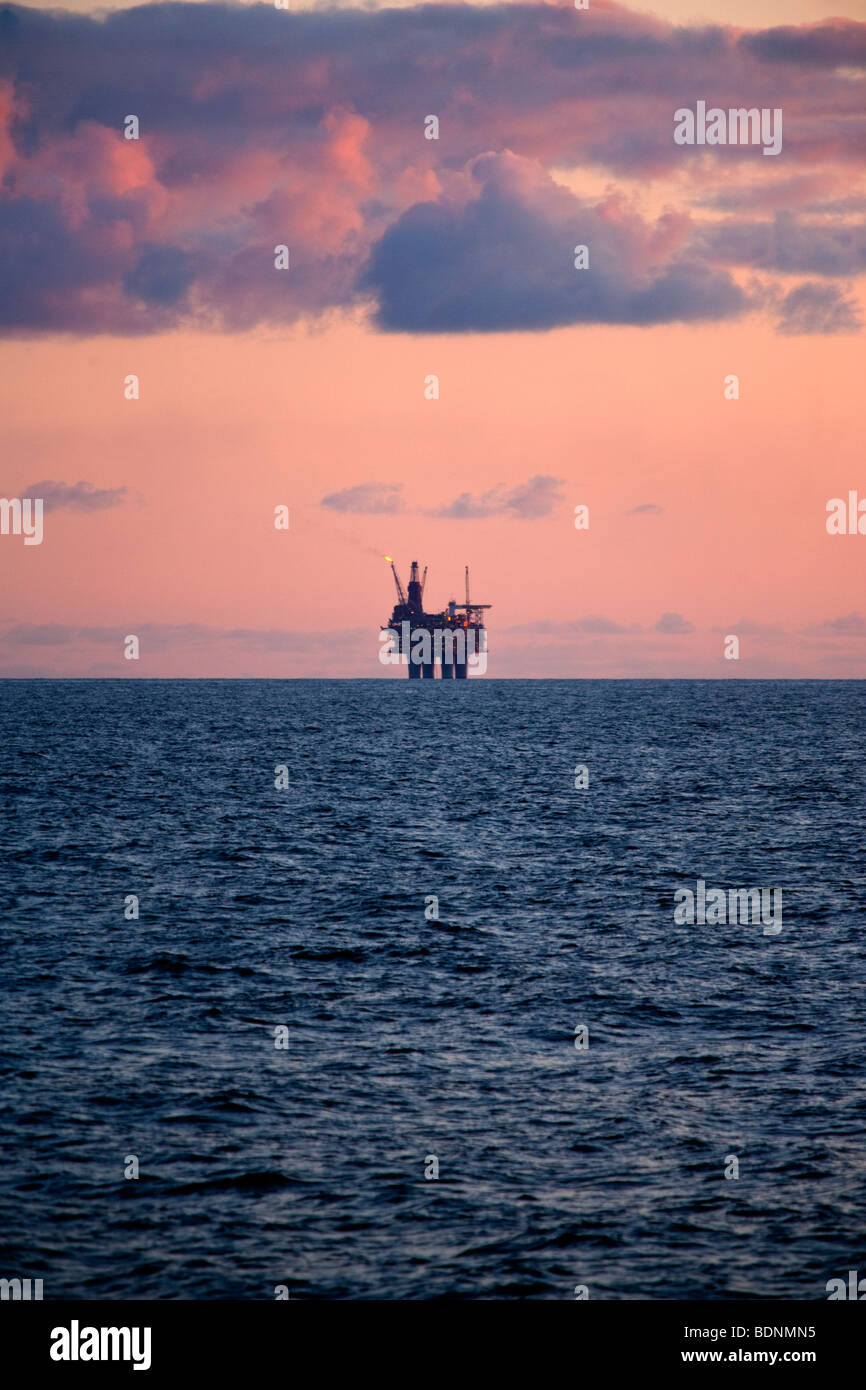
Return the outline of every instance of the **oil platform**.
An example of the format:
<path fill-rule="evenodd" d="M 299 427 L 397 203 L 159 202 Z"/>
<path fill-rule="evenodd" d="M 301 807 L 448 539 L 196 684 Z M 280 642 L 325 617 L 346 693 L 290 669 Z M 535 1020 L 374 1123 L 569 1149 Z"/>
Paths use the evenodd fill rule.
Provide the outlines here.
<path fill-rule="evenodd" d="M 473 603 L 470 599 L 468 564 L 465 570 L 465 603 L 459 604 L 452 599 L 442 612 L 425 613 L 423 605 L 427 566 L 419 579 L 418 561 L 412 561 L 408 591 L 404 590 L 392 557 L 386 556 L 392 570 L 398 597 L 389 623 L 380 630 L 392 633 L 392 660 L 408 666 L 408 678 L 433 679 L 438 665 L 443 679 L 467 677 L 467 664 L 482 671 L 486 668 L 486 629 L 482 614 L 493 605 Z"/>

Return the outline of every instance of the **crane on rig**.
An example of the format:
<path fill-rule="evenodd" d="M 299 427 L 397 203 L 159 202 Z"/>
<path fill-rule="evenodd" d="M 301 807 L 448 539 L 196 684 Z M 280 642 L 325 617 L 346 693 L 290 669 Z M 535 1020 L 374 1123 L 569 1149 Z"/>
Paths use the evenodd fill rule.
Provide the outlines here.
<path fill-rule="evenodd" d="M 473 623 L 483 624 L 482 611 L 493 607 L 489 604 L 471 604 L 470 595 L 469 566 L 465 565 L 465 604 L 454 604 L 455 610 L 464 610 L 467 623 Z"/>
<path fill-rule="evenodd" d="M 412 615 L 419 616 L 423 615 L 423 596 L 427 573 L 426 565 L 422 576 L 419 580 L 419 566 L 417 561 L 412 561 L 408 586 L 405 592 L 396 569 L 395 563 L 391 557 L 386 557 L 391 566 L 399 599 L 399 606 L 403 611 L 400 617 L 406 617 Z"/>
<path fill-rule="evenodd" d="M 407 606 L 407 599 L 396 569 L 395 563 L 390 556 L 385 556 L 386 560 L 390 563 L 397 590 L 401 605 Z"/>

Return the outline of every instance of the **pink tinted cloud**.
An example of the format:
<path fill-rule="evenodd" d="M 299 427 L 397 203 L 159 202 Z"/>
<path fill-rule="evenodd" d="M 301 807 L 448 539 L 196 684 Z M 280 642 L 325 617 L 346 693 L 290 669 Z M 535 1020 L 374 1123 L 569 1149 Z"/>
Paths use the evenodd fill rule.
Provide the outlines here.
<path fill-rule="evenodd" d="M 760 31 L 677 27 L 599 0 L 585 13 L 554 5 L 448 6 L 371 12 L 336 10 L 288 14 L 267 8 L 200 5 L 172 11 L 172 43 L 166 46 L 164 8 L 154 4 L 97 18 L 8 9 L 6 53 L 0 59 L 0 164 L 4 169 L 0 266 L 4 331 L 158 332 L 181 323 L 235 329 L 371 304 L 381 327 L 421 328 L 429 317 L 422 294 L 393 306 L 395 265 L 384 265 L 384 253 L 407 252 L 399 228 L 449 217 L 473 195 L 484 211 L 485 188 L 478 192 L 479 155 L 512 162 L 487 169 L 486 189 L 498 188 L 506 232 L 485 225 L 490 254 L 513 266 L 532 243 L 516 234 L 522 219 L 542 244 L 553 226 L 588 219 L 627 283 L 661 265 L 681 267 L 652 294 L 599 310 L 595 321 L 640 322 L 725 317 L 749 306 L 727 271 L 752 266 L 699 240 L 683 207 L 646 224 L 617 196 L 588 206 L 552 186 L 551 168 L 594 169 L 643 178 L 688 175 L 687 197 L 708 186 L 715 198 L 749 174 L 784 183 L 786 206 L 803 207 L 822 175 L 833 188 L 862 153 L 862 84 L 849 75 L 864 59 L 866 26 L 846 20 Z M 780 177 L 751 145 L 708 149 L 675 147 L 672 137 L 673 110 L 701 98 L 724 107 L 746 103 L 785 109 L 784 170 Z M 583 311 L 553 313 L 550 301 L 562 293 L 552 263 L 548 273 L 527 265 L 539 295 L 516 316 L 518 327 L 588 321 Z M 473 264 L 471 238 L 479 224 L 466 214 L 452 235 L 451 262 L 433 262 L 440 281 Z M 516 326 L 496 319 L 490 289 L 486 302 L 453 326 L 463 330 Z M 277 244 L 290 245 L 292 272 L 280 280 L 272 260 Z M 141 118 L 141 141 L 124 140 L 121 123 L 131 108 Z M 422 123 L 429 112 L 440 118 L 440 139 L 425 140 Z"/>

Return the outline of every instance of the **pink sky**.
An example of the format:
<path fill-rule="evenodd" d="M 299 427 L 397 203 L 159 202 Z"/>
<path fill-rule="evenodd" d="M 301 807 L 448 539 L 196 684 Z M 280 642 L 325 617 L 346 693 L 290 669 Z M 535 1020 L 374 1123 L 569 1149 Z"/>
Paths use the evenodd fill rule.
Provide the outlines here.
<path fill-rule="evenodd" d="M 815 275 L 743 264 L 728 268 L 754 306 L 738 317 L 685 324 L 580 323 L 533 331 L 382 332 L 365 302 L 318 307 L 288 323 L 260 322 L 239 330 L 182 321 L 137 336 L 45 326 L 0 341 L 4 496 L 25 496 L 43 479 L 126 491 L 119 506 L 49 509 L 41 547 L 0 535 L 0 574 L 5 601 L 0 628 L 0 675 L 235 676 L 383 676 L 376 635 L 395 601 L 385 553 L 393 555 L 405 582 L 412 558 L 429 565 L 428 607 L 461 597 L 464 563 L 471 566 L 474 599 L 489 603 L 489 676 L 763 676 L 862 677 L 866 674 L 865 536 L 830 537 L 825 526 L 827 499 L 866 492 L 863 458 L 862 332 L 778 332 L 778 297 Z M 568 165 L 552 150 L 544 162 L 556 185 L 597 208 L 617 190 L 624 236 L 653 225 L 678 240 L 683 226 L 655 221 L 666 209 L 694 226 L 718 226 L 726 213 L 698 205 L 697 192 L 752 189 L 769 207 L 736 217 L 750 222 L 790 203 L 790 180 L 810 173 L 818 182 L 798 208 L 857 194 L 857 179 L 841 155 L 825 165 L 775 161 L 640 173 Z M 333 131 L 334 175 L 304 211 L 314 237 L 358 237 L 364 200 L 379 193 L 375 140 L 342 115 Z M 494 514 L 462 520 L 431 515 L 465 493 L 502 497 L 539 475 L 555 478 L 555 505 L 539 518 Z M 321 501 L 345 488 L 394 484 L 402 508 L 388 515 L 339 512 Z M 188 227 L 199 192 L 185 188 L 156 213 L 159 184 L 150 166 L 142 177 L 153 226 Z M 233 175 L 239 200 L 261 196 L 255 166 Z M 863 311 L 864 279 L 848 273 L 835 281 Z M 779 22 L 779 6 L 749 5 L 753 25 Z M 105 169 L 131 152 L 122 144 L 98 159 L 105 185 L 115 187 Z M 847 209 L 817 214 L 819 225 L 855 226 Z M 141 400 L 125 401 L 122 382 L 130 372 L 141 378 Z M 140 635 L 141 660 L 123 660 L 123 637 Z M 740 661 L 723 660 L 723 637 L 740 635 Z M 574 505 L 590 506 L 590 530 L 573 528 Z M 424 380 L 432 372 L 440 379 L 440 399 L 424 400 Z M 274 530 L 274 507 L 290 508 L 289 532 Z M 724 378 L 739 376 L 740 400 L 724 400 Z M 421 188 L 400 194 L 404 207 L 432 196 Z M 531 176 L 541 206 L 559 206 Z M 656 5 L 653 13 L 680 17 L 680 8 Z M 116 178 L 129 189 L 129 165 Z"/>

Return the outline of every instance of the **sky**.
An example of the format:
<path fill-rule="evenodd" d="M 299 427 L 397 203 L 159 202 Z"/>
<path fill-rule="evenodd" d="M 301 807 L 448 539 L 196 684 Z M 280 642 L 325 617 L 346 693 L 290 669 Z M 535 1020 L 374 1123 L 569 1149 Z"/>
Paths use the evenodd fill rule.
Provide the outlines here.
<path fill-rule="evenodd" d="M 866 494 L 862 398 L 866 253 L 866 15 L 862 6 L 832 13 L 818 3 L 688 4 L 670 0 L 636 10 L 592 0 L 586 12 L 559 3 L 378 7 L 162 5 L 5 7 L 0 16 L 0 494 L 44 499 L 43 543 L 0 534 L 0 676 L 401 676 L 378 662 L 378 631 L 396 600 L 386 553 L 406 581 L 411 559 L 428 565 L 427 607 L 462 598 L 464 565 L 470 564 L 473 600 L 489 603 L 489 677 L 859 677 L 866 675 L 866 535 L 828 535 L 827 502 Z M 782 110 L 782 151 L 765 156 L 760 145 L 677 145 L 673 112 L 697 105 Z M 139 636 L 139 660 L 124 659 L 127 635 Z M 139 140 L 123 137 L 128 115 L 138 115 Z M 588 507 L 589 528 L 575 529 L 575 507 Z M 575 246 L 588 247 L 588 267 L 575 269 Z M 275 247 L 288 247 L 288 269 L 275 268 Z M 275 528 L 275 509 L 288 508 L 289 529 Z"/>

